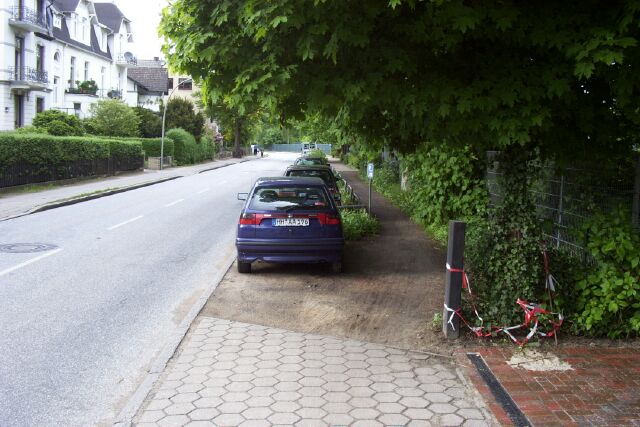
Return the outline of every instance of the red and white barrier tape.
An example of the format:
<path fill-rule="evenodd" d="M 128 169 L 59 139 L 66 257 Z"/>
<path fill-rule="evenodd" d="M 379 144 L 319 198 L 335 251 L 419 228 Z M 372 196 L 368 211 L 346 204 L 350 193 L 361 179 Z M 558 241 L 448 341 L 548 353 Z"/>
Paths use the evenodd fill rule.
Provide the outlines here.
<path fill-rule="evenodd" d="M 493 327 L 486 330 L 483 325 L 484 321 L 480 316 L 475 305 L 470 283 L 467 273 L 462 269 L 452 268 L 447 262 L 446 267 L 450 273 L 462 273 L 462 282 L 463 288 L 468 290 L 471 305 L 474 311 L 476 316 L 480 322 L 480 326 L 471 326 L 461 313 L 461 308 L 453 309 L 444 304 L 445 310 L 451 313 L 447 322 L 455 331 L 453 320 L 456 314 L 468 328 L 478 337 L 489 337 L 501 332 L 506 334 L 518 345 L 523 346 L 530 341 L 533 336 L 538 335 L 545 337 L 551 337 L 555 335 L 563 323 L 564 319 L 562 313 L 557 313 L 544 309 L 539 305 L 531 304 L 524 300 L 519 299 L 515 302 L 524 310 L 524 319 L 522 324 L 513 326 Z M 547 315 L 554 315 L 558 317 L 558 321 L 547 320 L 552 326 L 552 330 L 548 332 L 539 331 L 539 323 L 538 314 Z M 555 291 L 555 286 L 558 282 L 555 279 L 548 271 L 548 263 L 545 251 L 545 271 L 547 275 L 547 285 L 549 290 Z M 529 331 L 525 338 L 521 341 L 514 336 L 511 331 L 529 327 Z"/>

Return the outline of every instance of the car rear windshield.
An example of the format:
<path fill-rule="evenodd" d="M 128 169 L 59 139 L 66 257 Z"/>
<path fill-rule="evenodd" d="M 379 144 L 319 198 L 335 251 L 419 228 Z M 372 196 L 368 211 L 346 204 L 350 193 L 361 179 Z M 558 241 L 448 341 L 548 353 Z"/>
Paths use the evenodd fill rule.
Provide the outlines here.
<path fill-rule="evenodd" d="M 298 209 L 310 210 L 327 209 L 330 205 L 322 188 L 318 187 L 290 186 L 284 187 L 260 187 L 255 190 L 249 204 L 249 209 L 256 210 L 267 210 L 288 211 Z"/>
<path fill-rule="evenodd" d="M 296 161 L 296 164 L 301 165 L 326 165 L 325 161 L 321 158 L 301 158 Z"/>
<path fill-rule="evenodd" d="M 291 170 L 286 174 L 289 176 L 313 177 L 321 178 L 327 185 L 334 186 L 332 174 L 326 170 Z"/>

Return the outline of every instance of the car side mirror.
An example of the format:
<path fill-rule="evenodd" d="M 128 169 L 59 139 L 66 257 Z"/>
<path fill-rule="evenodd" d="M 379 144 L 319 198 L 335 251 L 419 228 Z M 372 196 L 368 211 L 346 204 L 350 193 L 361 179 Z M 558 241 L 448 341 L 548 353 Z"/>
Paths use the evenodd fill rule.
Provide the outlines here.
<path fill-rule="evenodd" d="M 237 193 L 237 199 L 240 200 L 246 201 L 248 197 L 248 193 Z"/>

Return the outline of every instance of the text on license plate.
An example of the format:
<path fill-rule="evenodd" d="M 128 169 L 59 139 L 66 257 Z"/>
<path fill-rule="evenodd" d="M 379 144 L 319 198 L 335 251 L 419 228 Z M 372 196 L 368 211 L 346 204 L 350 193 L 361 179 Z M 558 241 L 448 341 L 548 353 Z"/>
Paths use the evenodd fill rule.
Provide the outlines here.
<path fill-rule="evenodd" d="M 309 226 L 309 219 L 307 218 L 276 218 L 272 220 L 274 226 Z"/>

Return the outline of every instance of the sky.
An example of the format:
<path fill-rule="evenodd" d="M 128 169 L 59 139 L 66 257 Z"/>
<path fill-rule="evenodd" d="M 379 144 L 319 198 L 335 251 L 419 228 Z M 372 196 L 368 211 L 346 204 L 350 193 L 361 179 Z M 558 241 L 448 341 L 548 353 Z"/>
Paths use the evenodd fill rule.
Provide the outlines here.
<path fill-rule="evenodd" d="M 160 19 L 162 8 L 167 4 L 167 0 L 112 0 L 131 22 L 134 42 L 131 49 L 138 59 L 152 59 L 155 57 L 163 57 L 161 50 L 162 41 L 158 38 L 157 29 Z"/>

